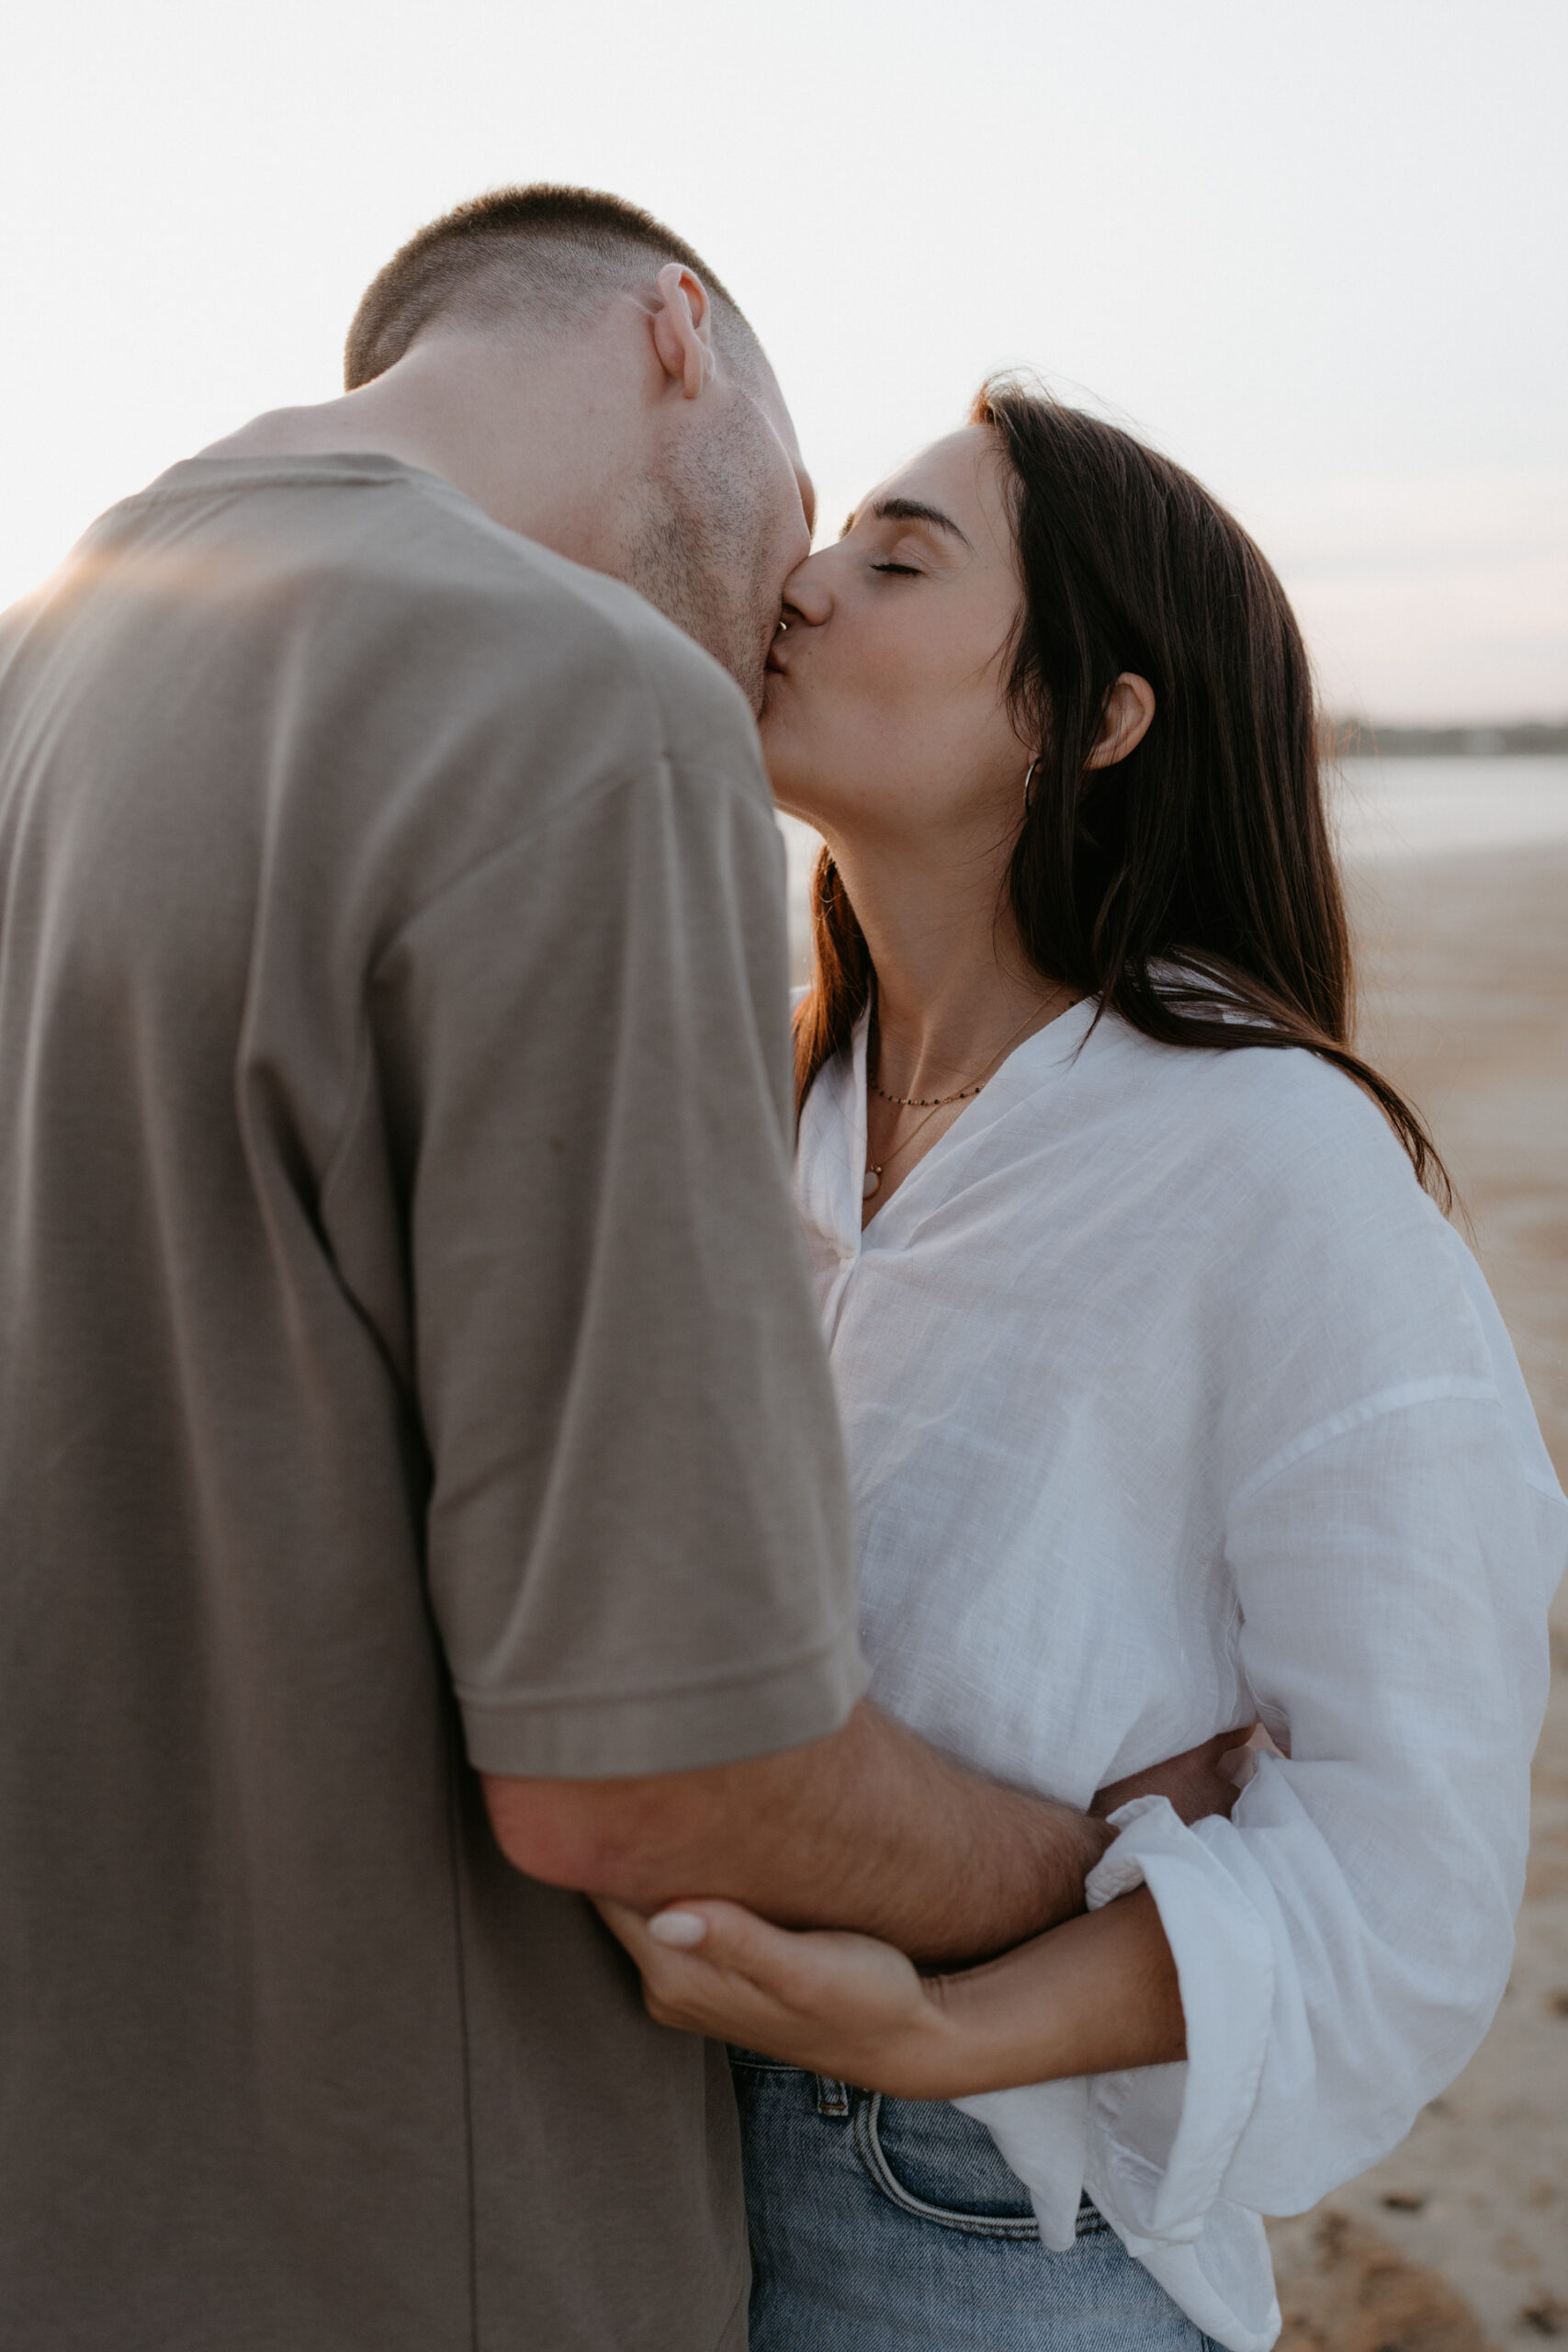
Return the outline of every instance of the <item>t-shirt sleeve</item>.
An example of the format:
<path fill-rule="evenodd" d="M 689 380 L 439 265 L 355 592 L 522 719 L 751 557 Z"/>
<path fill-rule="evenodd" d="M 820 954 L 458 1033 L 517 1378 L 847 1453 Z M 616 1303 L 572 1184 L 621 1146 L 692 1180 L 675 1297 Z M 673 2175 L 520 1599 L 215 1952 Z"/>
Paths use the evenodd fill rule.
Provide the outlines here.
<path fill-rule="evenodd" d="M 836 1729 L 864 1684 L 855 1634 L 848 1508 L 836 1414 L 791 1200 L 782 844 L 759 790 L 667 759 L 576 793 L 540 827 L 492 854 L 406 924 L 378 972 L 378 1021 L 399 1076 L 418 1408 L 432 1466 L 427 1552 L 431 1599 L 476 1767 L 517 1775 L 594 1777 L 686 1770 L 789 1747 Z"/>

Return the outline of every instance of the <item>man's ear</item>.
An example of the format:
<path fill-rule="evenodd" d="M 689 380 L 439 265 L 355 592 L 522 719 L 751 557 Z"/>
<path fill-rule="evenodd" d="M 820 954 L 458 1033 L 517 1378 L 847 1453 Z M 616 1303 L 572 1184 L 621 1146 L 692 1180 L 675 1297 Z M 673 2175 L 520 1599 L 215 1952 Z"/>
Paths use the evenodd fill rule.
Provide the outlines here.
<path fill-rule="evenodd" d="M 689 267 L 671 262 L 660 269 L 651 322 L 655 350 L 670 381 L 680 386 L 683 397 L 689 400 L 698 398 L 717 372 L 712 340 L 712 303 L 701 280 Z"/>

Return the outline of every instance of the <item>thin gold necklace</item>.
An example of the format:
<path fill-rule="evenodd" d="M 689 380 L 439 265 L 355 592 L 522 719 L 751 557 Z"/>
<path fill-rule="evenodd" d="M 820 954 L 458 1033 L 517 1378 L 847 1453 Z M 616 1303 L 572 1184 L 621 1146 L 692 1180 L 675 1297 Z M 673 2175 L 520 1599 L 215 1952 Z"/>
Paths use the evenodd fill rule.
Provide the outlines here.
<path fill-rule="evenodd" d="M 940 1108 L 978 1092 L 986 1080 L 982 1080 L 943 1098 L 904 1098 L 886 1092 L 874 1078 L 867 1081 L 872 1091 L 887 1102 L 902 1107 Z"/>
<path fill-rule="evenodd" d="M 900 1143 L 886 1153 L 884 1161 L 880 1163 L 868 1163 L 863 1182 L 863 1199 L 873 1198 L 880 1188 L 886 1167 L 915 1140 L 935 1115 L 933 1108 Z"/>
<path fill-rule="evenodd" d="M 870 1200 L 879 1192 L 886 1168 L 915 1141 L 934 1116 L 937 1110 L 977 1094 L 988 1081 L 1006 1055 L 1043 1007 L 1037 1006 L 1000 1046 L 978 1080 L 946 1098 L 901 1098 L 887 1093 L 875 1080 L 868 1076 L 867 1086 L 882 1099 L 898 1107 L 920 1107 L 928 1112 L 906 1137 L 887 1152 L 880 1164 L 868 1161 L 863 1182 L 863 1198 Z"/>

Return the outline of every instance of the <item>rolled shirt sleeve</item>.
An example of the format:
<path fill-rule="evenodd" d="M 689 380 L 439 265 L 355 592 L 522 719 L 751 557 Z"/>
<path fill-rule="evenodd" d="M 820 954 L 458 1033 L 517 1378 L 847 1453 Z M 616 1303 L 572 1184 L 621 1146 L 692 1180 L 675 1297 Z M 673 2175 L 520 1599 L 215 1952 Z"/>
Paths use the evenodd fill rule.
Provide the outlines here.
<path fill-rule="evenodd" d="M 1289 1733 L 1290 1756 L 1263 1754 L 1233 1814 L 1184 1827 L 1164 1798 L 1136 1800 L 1113 1817 L 1120 1834 L 1089 1882 L 1091 1908 L 1145 1883 L 1156 1900 L 1179 1976 L 1189 2048 L 1185 2062 L 966 2100 L 1032 2188 L 1048 2241 L 1059 2243 L 1083 2185 L 1128 2245 L 1208 2333 L 1237 2352 L 1264 2352 L 1280 2327 L 1262 2253 L 1262 2214 L 1300 2212 L 1387 2154 L 1479 2046 L 1506 1984 L 1529 1832 L 1529 1770 L 1549 1686 L 1544 1611 L 1568 1550 L 1568 1513 L 1544 1461 L 1535 1464 L 1496 1385 L 1448 1374 L 1364 1404 L 1299 1441 L 1235 1498 L 1226 1540 L 1242 1611 L 1242 1657 L 1267 1723 Z M 1251 2305 L 1235 2293 L 1244 2279 L 1258 2282 Z"/>

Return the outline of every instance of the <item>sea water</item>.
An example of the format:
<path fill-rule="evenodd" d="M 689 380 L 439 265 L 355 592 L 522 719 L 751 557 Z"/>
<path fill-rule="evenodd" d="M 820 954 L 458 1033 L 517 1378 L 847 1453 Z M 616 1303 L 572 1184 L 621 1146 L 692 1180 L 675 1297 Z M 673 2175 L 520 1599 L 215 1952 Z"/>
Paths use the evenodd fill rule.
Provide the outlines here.
<path fill-rule="evenodd" d="M 1386 860 L 1568 839 L 1568 755 L 1347 760 L 1334 795 L 1343 852 L 1351 858 Z"/>
<path fill-rule="evenodd" d="M 1331 783 L 1331 797 L 1342 851 L 1353 862 L 1384 863 L 1449 854 L 1524 846 L 1533 842 L 1568 840 L 1568 755 L 1347 760 Z M 798 979 L 807 968 L 807 882 L 818 841 L 809 827 L 782 817 L 788 865 L 792 958 Z"/>

